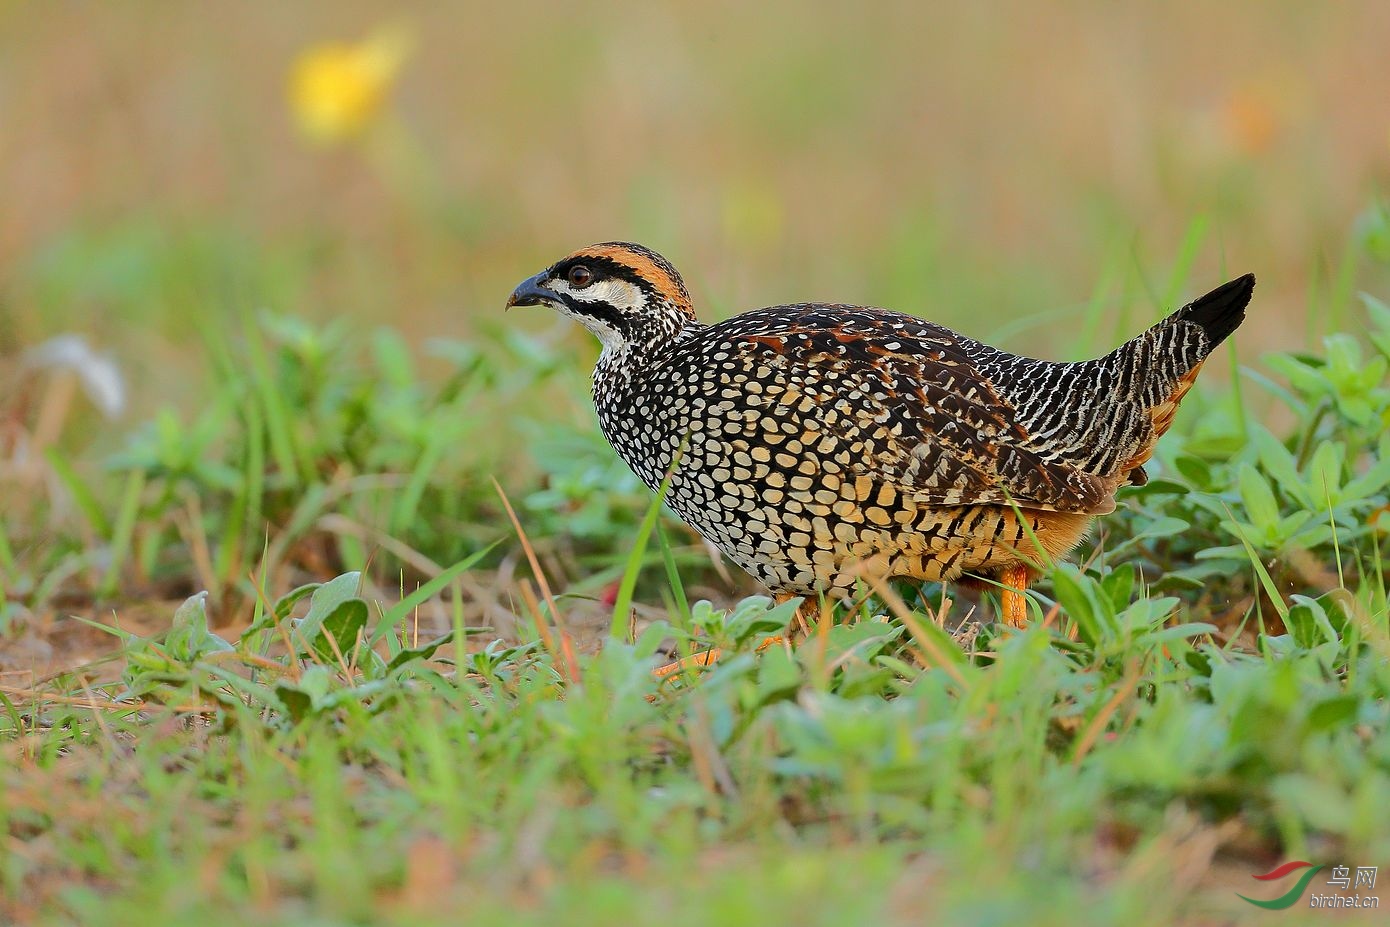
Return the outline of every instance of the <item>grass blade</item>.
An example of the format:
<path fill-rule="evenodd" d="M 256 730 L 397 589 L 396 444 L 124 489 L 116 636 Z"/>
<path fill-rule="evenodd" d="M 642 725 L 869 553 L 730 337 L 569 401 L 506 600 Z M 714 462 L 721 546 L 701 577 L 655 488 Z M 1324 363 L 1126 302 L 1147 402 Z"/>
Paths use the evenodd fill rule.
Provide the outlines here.
<path fill-rule="evenodd" d="M 117 590 L 121 572 L 132 551 L 132 541 L 139 513 L 141 496 L 146 478 L 144 470 L 132 470 L 128 476 L 110 542 L 111 561 L 99 587 L 100 596 L 109 597 Z"/>
<path fill-rule="evenodd" d="M 630 624 L 630 614 L 634 590 L 645 556 L 650 536 L 657 523 L 665 497 L 669 488 L 670 476 L 670 471 L 660 485 L 639 526 L 636 539 L 627 557 L 624 570 L 614 604 L 609 633 L 612 638 L 627 638 Z"/>
<path fill-rule="evenodd" d="M 499 542 L 495 542 L 445 569 L 436 576 L 419 587 L 385 612 L 381 621 L 371 635 L 370 643 L 375 644 L 393 628 L 400 623 L 416 608 L 436 595 L 457 577 L 473 567 L 485 557 Z"/>

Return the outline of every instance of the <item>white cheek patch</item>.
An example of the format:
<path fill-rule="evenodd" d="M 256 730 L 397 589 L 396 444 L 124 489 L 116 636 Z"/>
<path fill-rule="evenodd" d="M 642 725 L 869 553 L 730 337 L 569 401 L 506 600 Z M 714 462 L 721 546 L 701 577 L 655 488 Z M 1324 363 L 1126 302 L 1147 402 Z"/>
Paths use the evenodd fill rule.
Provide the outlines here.
<path fill-rule="evenodd" d="M 557 293 L 568 296 L 580 302 L 587 301 L 599 301 L 608 303 L 621 311 L 633 310 L 641 304 L 641 296 L 637 288 L 627 281 L 615 278 L 605 278 L 582 289 L 577 289 L 564 280 L 548 281 L 545 286 Z"/>
<path fill-rule="evenodd" d="M 621 311 L 627 311 L 637 307 L 640 300 L 639 293 L 633 285 L 621 279 L 609 278 L 599 281 L 575 294 L 577 298 L 595 300 L 606 302 Z"/>
<path fill-rule="evenodd" d="M 607 303 L 621 313 L 631 312 L 639 308 L 642 302 L 641 292 L 629 282 L 614 278 L 604 278 L 583 289 L 575 289 L 567 281 L 559 280 L 547 283 L 548 288 L 573 299 L 580 304 L 587 301 Z M 571 311 L 565 306 L 561 311 L 576 320 L 597 337 L 606 350 L 620 347 L 624 342 L 622 335 L 598 318 Z"/>

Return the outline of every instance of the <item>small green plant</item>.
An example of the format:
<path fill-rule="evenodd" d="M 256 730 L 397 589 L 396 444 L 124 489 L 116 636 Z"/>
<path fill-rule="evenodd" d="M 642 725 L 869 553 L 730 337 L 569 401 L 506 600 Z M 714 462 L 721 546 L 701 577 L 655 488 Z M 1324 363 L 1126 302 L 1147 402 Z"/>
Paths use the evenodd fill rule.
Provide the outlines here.
<path fill-rule="evenodd" d="M 479 411 L 479 395 L 499 389 L 496 372 L 475 353 L 441 348 L 457 366 L 439 384 L 428 384 L 399 336 L 383 329 L 364 339 L 353 337 L 342 324 L 318 328 L 284 317 L 262 316 L 236 339 L 212 336 L 215 400 L 186 420 L 167 408 L 112 461 L 118 471 L 140 475 L 146 484 L 139 501 L 139 539 L 149 573 L 186 569 L 184 562 L 166 562 L 174 539 L 209 550 L 204 579 L 218 598 L 227 588 L 254 595 L 246 579 L 248 558 L 263 549 L 271 572 L 310 556 L 334 567 L 369 561 L 386 577 L 402 569 L 430 573 L 432 562 L 454 560 L 493 538 L 485 524 L 496 514 L 477 472 L 488 469 L 492 444 L 476 440 L 491 418 Z"/>
<path fill-rule="evenodd" d="M 175 611 L 168 632 L 160 637 L 144 637 L 111 626 L 98 626 L 122 639 L 125 668 L 119 700 L 139 699 L 223 714 L 227 720 L 250 720 L 281 729 L 343 712 L 380 712 L 408 688 L 428 679 L 441 680 L 437 666 L 452 666 L 461 650 L 446 649 L 465 628 L 458 627 L 426 642 L 412 641 L 401 626 L 411 601 L 386 610 L 360 596 L 361 574 L 351 571 L 326 582 L 301 585 L 260 610 L 251 625 L 233 641 L 209 629 L 206 591 L 191 596 Z M 493 648 L 466 661 L 493 678 L 512 662 L 526 658 L 532 648 Z M 476 557 L 455 566 L 450 573 L 455 576 L 477 561 Z M 294 616 L 301 602 L 308 602 L 302 615 Z M 373 612 L 379 619 L 374 629 L 370 627 Z"/>

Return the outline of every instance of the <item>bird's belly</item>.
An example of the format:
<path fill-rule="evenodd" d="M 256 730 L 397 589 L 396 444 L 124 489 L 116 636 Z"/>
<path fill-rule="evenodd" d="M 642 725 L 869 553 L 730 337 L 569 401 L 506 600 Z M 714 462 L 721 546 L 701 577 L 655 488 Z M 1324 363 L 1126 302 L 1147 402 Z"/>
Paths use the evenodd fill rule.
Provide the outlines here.
<path fill-rule="evenodd" d="M 1011 508 L 994 505 L 942 505 L 929 503 L 872 474 L 865 459 L 872 447 L 827 432 L 813 411 L 794 415 L 783 401 L 757 394 L 724 404 L 697 398 L 667 404 L 666 414 L 635 422 L 630 419 L 635 402 L 600 417 L 611 444 L 648 486 L 656 489 L 671 469 L 665 502 L 691 527 L 774 592 L 797 594 L 853 589 L 858 581 L 896 575 L 923 580 L 952 580 L 964 573 L 993 571 L 1016 563 L 1041 563 L 1070 549 L 1083 536 L 1089 517 L 1028 511 L 1025 528 Z"/>
<path fill-rule="evenodd" d="M 812 489 L 783 492 L 775 504 L 751 490 L 756 481 L 694 496 L 681 492 L 686 480 L 680 477 L 673 480 L 668 501 L 679 516 L 736 563 L 775 592 L 804 595 L 825 591 L 850 591 L 860 579 L 870 583 L 890 575 L 926 581 L 950 581 L 964 574 L 991 573 L 1013 564 L 1040 565 L 1065 554 L 1083 537 L 1090 519 L 1085 516 L 1045 512 L 1024 512 L 1022 522 L 1011 508 L 988 505 L 942 507 L 920 505 L 889 487 L 866 479 L 817 482 Z"/>

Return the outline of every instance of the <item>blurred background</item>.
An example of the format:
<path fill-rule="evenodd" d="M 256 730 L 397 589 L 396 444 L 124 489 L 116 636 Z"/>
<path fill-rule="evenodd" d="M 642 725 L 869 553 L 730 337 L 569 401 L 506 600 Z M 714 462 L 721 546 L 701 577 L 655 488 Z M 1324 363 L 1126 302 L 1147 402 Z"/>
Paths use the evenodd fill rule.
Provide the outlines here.
<path fill-rule="evenodd" d="M 180 367 L 157 364 L 230 303 L 401 326 L 410 337 L 465 334 L 481 319 L 494 320 L 514 282 L 580 245 L 609 238 L 637 239 L 669 255 L 710 317 L 777 302 L 817 299 L 886 304 L 1038 351 L 1064 352 L 1092 296 L 1104 299 L 1106 340 L 1158 315 L 1174 265 L 1191 261 L 1183 296 L 1250 269 L 1262 279 L 1257 311 L 1241 342 L 1252 350 L 1300 345 L 1332 307 L 1349 244 L 1390 174 L 1390 117 L 1385 96 L 1390 9 L 1385 3 L 954 4 L 706 3 L 562 5 L 537 2 L 384 5 L 352 1 L 298 4 L 5 4 L 0 13 L 0 154 L 5 192 L 0 218 L 0 350 L 9 353 L 59 331 L 79 330 L 132 366 L 136 402 Z M 379 109 L 357 129 L 314 142 L 292 103 L 295 64 L 325 43 L 398 43 Z"/>
<path fill-rule="evenodd" d="M 109 553 L 71 543 L 72 571 L 108 594 L 123 585 L 122 545 L 146 536 L 141 570 L 182 576 L 168 594 L 242 581 L 266 537 L 257 528 L 343 516 L 341 474 L 388 474 L 336 536 L 358 535 L 347 562 L 369 557 L 376 527 L 446 562 L 498 536 L 492 475 L 525 498 L 536 531 L 607 534 L 619 552 L 647 497 L 630 482 L 621 518 L 609 510 L 623 472 L 596 439 L 584 383 L 598 348 L 587 334 L 547 313 L 500 312 L 513 284 L 574 249 L 601 239 L 636 239 L 664 253 L 682 270 L 707 320 L 774 303 L 819 300 L 884 305 L 928 317 L 1005 348 L 1066 360 L 1107 350 L 1192 296 L 1247 270 L 1261 279 L 1252 316 L 1236 341 L 1241 364 L 1269 350 L 1315 348 L 1324 334 L 1362 325 L 1360 290 L 1386 293 L 1390 222 L 1378 197 L 1390 181 L 1386 3 L 794 3 L 383 3 L 0 4 L 0 390 L 11 433 L 0 445 L 12 463 L 48 446 L 48 507 L 34 508 L 34 480 L 0 481 L 0 500 L 33 530 L 62 515 Z M 94 396 L 118 381 L 114 420 L 37 393 L 24 405 L 15 364 L 61 334 L 85 339 L 61 345 Z M 375 366 L 335 380 L 339 356 L 315 340 L 325 325 L 341 339 L 389 326 L 394 335 L 373 343 Z M 423 408 L 414 362 L 426 384 L 490 364 L 465 397 L 473 428 L 453 434 L 457 390 Z M 267 373 L 245 319 L 264 317 L 289 373 Z M 380 427 L 294 437 L 341 414 L 347 394 L 351 413 Z M 469 479 L 474 502 L 425 531 L 415 514 L 453 503 Z M 1229 384 L 1233 351 L 1222 351 L 1202 383 L 1217 393 Z M 402 495 L 393 475 L 412 468 L 430 494 Z M 292 378 L 317 364 L 328 370 L 299 396 Z M 307 488 L 332 486 L 319 509 L 303 514 Z M 10 547 L 54 543 L 12 527 Z M 299 553 L 310 573 L 342 566 Z M 248 387 L 229 373 L 243 368 L 265 374 Z M 211 517 L 210 542 L 189 528 Z M 521 367 L 553 374 L 509 379 Z M 135 526 L 122 532 L 121 497 Z"/>

